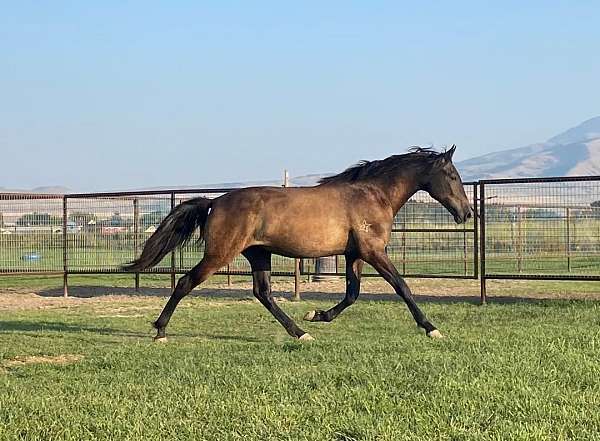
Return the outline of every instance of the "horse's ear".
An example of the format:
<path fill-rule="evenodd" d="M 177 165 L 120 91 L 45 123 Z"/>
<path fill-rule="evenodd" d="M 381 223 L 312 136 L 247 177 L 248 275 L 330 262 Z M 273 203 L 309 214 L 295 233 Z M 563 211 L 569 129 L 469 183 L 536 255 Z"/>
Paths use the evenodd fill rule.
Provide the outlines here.
<path fill-rule="evenodd" d="M 449 162 L 451 161 L 454 153 L 456 149 L 456 145 L 454 143 L 451 148 L 444 153 L 444 159 L 448 161 Z"/>

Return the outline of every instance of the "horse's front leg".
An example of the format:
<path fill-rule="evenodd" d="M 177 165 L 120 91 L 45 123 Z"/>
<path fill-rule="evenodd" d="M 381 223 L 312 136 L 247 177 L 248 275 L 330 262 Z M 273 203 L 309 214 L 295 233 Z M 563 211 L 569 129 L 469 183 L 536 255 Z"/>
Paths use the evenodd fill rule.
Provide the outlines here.
<path fill-rule="evenodd" d="M 374 267 L 378 272 L 394 289 L 399 296 L 403 299 L 416 322 L 418 326 L 422 328 L 426 331 L 426 335 L 432 338 L 439 338 L 443 337 L 439 330 L 429 321 L 413 299 L 412 294 L 408 286 L 404 280 L 400 275 L 383 248 L 379 250 L 368 250 L 363 257 L 365 261 Z"/>
<path fill-rule="evenodd" d="M 344 299 L 339 303 L 327 311 L 317 310 L 310 311 L 304 316 L 304 320 L 316 322 L 329 322 L 333 320 L 344 310 L 355 302 L 359 295 L 360 291 L 360 283 L 363 264 L 365 262 L 354 255 L 346 255 L 346 293 Z"/>

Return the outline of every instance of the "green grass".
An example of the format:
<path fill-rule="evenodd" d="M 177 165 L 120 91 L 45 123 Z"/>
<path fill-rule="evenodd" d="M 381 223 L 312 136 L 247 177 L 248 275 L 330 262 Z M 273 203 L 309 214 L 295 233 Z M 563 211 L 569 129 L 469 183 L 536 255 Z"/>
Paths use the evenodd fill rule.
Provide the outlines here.
<path fill-rule="evenodd" d="M 93 439 L 268 440 L 439 440 L 600 439 L 600 303 L 589 301 L 563 301 L 496 304 L 480 307 L 466 303 L 425 303 L 421 306 L 448 337 L 440 341 L 428 340 L 415 326 L 401 302 L 361 301 L 332 324 L 302 324 L 317 340 L 308 345 L 292 341 L 259 304 L 194 297 L 183 301 L 170 326 L 170 342 L 165 345 L 151 343 L 148 323 L 162 307 L 163 299 L 137 299 L 113 305 L 105 302 L 76 302 L 59 309 L 0 312 L 0 360 L 26 355 L 80 354 L 85 358 L 69 365 L 33 364 L 7 368 L 0 375 L 0 439 L 79 440 Z M 331 306 L 331 302 L 285 303 L 283 307 L 297 320 L 310 308 Z"/>

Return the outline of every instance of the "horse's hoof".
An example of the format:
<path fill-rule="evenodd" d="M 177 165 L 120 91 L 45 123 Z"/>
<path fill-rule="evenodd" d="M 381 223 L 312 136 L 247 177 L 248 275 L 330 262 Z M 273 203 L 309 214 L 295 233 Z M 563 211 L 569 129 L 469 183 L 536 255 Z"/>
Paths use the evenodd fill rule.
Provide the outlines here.
<path fill-rule="evenodd" d="M 298 338 L 298 340 L 303 341 L 313 341 L 315 340 L 310 334 L 306 333 L 304 334 Z"/>
<path fill-rule="evenodd" d="M 313 310 L 306 313 L 303 319 L 306 321 L 313 321 L 313 320 L 316 315 L 316 311 Z M 303 334 L 306 335 L 308 334 Z"/>
<path fill-rule="evenodd" d="M 158 337 L 158 336 L 153 338 L 153 341 L 159 343 L 166 343 L 167 341 L 167 337 Z"/>
<path fill-rule="evenodd" d="M 444 337 L 440 331 L 436 329 L 435 329 L 428 333 L 427 332 L 427 336 L 434 339 L 439 339 L 444 338 Z"/>

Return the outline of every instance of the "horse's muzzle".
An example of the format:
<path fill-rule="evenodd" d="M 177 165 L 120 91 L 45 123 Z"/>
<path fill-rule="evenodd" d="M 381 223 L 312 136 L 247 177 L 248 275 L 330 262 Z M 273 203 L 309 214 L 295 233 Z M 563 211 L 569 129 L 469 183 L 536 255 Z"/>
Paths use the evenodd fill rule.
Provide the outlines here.
<path fill-rule="evenodd" d="M 470 219 L 471 219 L 473 215 L 473 211 L 471 207 L 467 206 L 466 208 L 462 210 L 462 213 L 459 213 L 458 210 L 452 209 L 449 210 L 453 216 L 455 221 L 457 224 L 461 224 L 465 223 Z"/>

